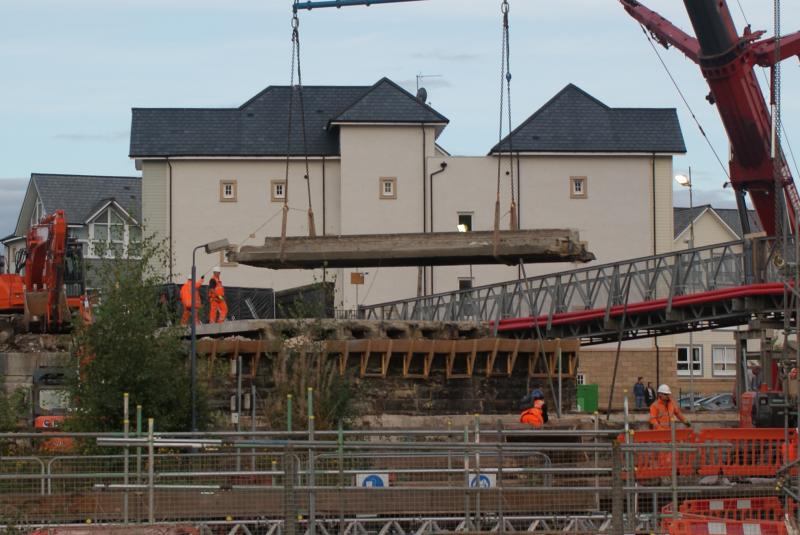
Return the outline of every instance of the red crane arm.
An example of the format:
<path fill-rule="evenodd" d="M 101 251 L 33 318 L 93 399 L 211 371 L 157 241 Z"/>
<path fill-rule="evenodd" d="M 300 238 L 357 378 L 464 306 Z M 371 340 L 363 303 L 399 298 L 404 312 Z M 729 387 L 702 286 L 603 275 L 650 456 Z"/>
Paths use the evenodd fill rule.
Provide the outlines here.
<path fill-rule="evenodd" d="M 770 38 L 752 44 L 752 48 L 755 60 L 755 63 L 763 67 L 771 67 L 775 62 L 775 38 Z M 781 37 L 780 46 L 780 56 L 779 61 L 795 56 L 800 56 L 800 32 L 797 32 Z"/>
<path fill-rule="evenodd" d="M 786 199 L 791 226 L 794 226 L 795 216 L 800 210 L 800 199 L 782 153 L 777 154 L 779 159 L 776 166 L 771 153 L 771 119 L 769 110 L 752 68 L 757 62 L 771 64 L 774 60 L 774 40 L 752 42 L 764 33 L 747 30 L 742 37 L 738 35 L 725 0 L 683 0 L 697 38 L 691 38 L 655 12 L 648 9 L 636 0 L 619 0 L 627 12 L 648 29 L 665 45 L 673 44 L 699 65 L 710 89 L 708 100 L 717 107 L 731 145 L 730 180 L 737 192 L 748 192 L 764 229 L 770 236 L 776 232 L 775 169 L 779 169 L 781 186 Z M 800 53 L 800 35 L 792 34 L 781 40 L 781 59 Z"/>
<path fill-rule="evenodd" d="M 635 0 L 621 0 L 622 5 L 628 13 L 645 27 L 665 48 L 673 46 L 682 52 L 695 63 L 699 63 L 700 46 L 697 40 L 680 29 L 659 14 L 649 9 Z"/>

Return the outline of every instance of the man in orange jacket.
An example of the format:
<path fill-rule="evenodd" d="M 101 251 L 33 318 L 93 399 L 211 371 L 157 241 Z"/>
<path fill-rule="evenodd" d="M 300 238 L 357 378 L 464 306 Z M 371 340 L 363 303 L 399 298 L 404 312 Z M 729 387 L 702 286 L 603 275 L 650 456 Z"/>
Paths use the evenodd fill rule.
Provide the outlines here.
<path fill-rule="evenodd" d="M 220 279 L 221 268 L 217 266 L 213 268 L 213 274 L 209 284 L 209 323 L 221 323 L 225 321 L 227 317 L 228 309 L 225 299 L 225 291 Z"/>
<path fill-rule="evenodd" d="M 191 317 L 191 302 L 192 298 L 191 287 L 191 277 L 189 277 L 180 289 L 180 299 L 184 309 L 181 320 L 181 325 L 188 325 Z M 201 296 L 199 290 L 203 283 L 204 277 L 201 276 L 199 280 L 195 282 L 195 308 L 196 310 L 195 323 L 200 323 L 201 321 L 199 313 L 199 310 L 202 306 Z"/>
<path fill-rule="evenodd" d="M 543 394 L 540 389 L 535 389 L 531 394 L 531 396 L 533 403 L 531 407 L 522 412 L 519 422 L 528 424 L 535 428 L 541 428 L 548 421 L 547 408 Z"/>
<path fill-rule="evenodd" d="M 661 384 L 657 391 L 657 399 L 650 407 L 650 425 L 653 430 L 669 430 L 673 419 L 682 422 L 685 426 L 690 427 L 691 423 L 683 415 L 677 403 L 671 400 L 671 390 L 667 384 Z"/>

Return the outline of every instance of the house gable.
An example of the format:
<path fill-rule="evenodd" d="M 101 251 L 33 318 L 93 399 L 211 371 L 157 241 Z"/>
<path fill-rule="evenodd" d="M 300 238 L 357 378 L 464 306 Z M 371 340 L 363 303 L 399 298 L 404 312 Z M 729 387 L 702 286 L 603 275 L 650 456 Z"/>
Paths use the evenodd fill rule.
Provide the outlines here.
<path fill-rule="evenodd" d="M 569 84 L 546 103 L 511 133 L 491 149 L 490 153 L 506 152 L 559 153 L 685 153 L 686 149 L 675 109 L 639 108 L 612 108 L 601 102 L 573 84 Z"/>

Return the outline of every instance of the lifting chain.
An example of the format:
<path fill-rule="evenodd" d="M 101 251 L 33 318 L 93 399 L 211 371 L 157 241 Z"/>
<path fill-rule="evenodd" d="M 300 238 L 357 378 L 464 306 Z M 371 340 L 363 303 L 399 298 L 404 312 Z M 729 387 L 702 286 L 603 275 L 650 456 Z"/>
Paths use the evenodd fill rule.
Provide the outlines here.
<path fill-rule="evenodd" d="M 289 195 L 289 173 L 292 150 L 291 146 L 295 92 L 296 90 L 300 109 L 300 119 L 302 138 L 305 169 L 304 178 L 307 184 L 308 216 L 308 230 L 310 238 L 316 236 L 310 186 L 310 177 L 304 105 L 300 53 L 299 18 L 295 10 L 291 21 L 292 33 L 292 44 L 289 91 L 286 155 L 285 167 L 284 194 L 282 213 L 280 252 L 281 259 L 285 258 L 285 244 L 287 232 L 289 207 L 288 203 Z M 297 73 L 297 87 L 295 88 L 294 79 L 295 69 Z"/>
<path fill-rule="evenodd" d="M 501 73 L 499 117 L 498 144 L 502 143 L 503 135 L 504 111 L 507 111 L 508 135 L 509 169 L 505 174 L 509 176 L 511 196 L 509 230 L 516 230 L 518 226 L 517 210 L 515 198 L 513 150 L 511 127 L 511 88 L 510 55 L 509 24 L 509 17 L 510 5 L 508 0 L 502 0 L 501 5 L 502 25 L 501 62 Z M 496 257 L 499 245 L 500 215 L 500 191 L 502 171 L 502 147 L 498 147 L 497 177 L 494 226 L 494 252 Z"/>

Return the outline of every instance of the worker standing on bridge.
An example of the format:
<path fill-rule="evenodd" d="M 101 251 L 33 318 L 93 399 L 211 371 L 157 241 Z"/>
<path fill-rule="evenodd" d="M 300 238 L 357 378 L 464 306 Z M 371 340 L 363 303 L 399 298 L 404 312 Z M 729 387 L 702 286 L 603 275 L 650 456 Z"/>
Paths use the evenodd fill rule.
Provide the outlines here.
<path fill-rule="evenodd" d="M 221 280 L 221 268 L 217 265 L 213 270 L 212 278 L 209 282 L 209 323 L 221 323 L 225 321 L 227 317 L 228 309 L 225 299 L 225 292 Z"/>
<path fill-rule="evenodd" d="M 541 390 L 536 389 L 530 394 L 533 402 L 531 407 L 523 411 L 520 417 L 520 422 L 528 424 L 535 428 L 542 428 L 544 424 L 548 422 L 547 406 L 544 400 L 544 396 Z"/>
<path fill-rule="evenodd" d="M 682 422 L 685 426 L 690 427 L 691 423 L 683 415 L 679 407 L 671 398 L 671 389 L 667 384 L 663 384 L 658 387 L 657 394 L 658 398 L 650 407 L 650 425 L 653 430 L 669 430 L 673 419 Z"/>
<path fill-rule="evenodd" d="M 192 294 L 191 285 L 191 277 L 189 277 L 180 289 L 180 297 L 183 308 L 183 312 L 181 320 L 181 325 L 188 325 L 191 317 Z M 196 310 L 195 323 L 200 323 L 201 321 L 199 310 L 202 306 L 202 302 L 200 292 L 199 290 L 203 283 L 204 279 L 202 275 L 195 285 L 195 308 Z"/>

